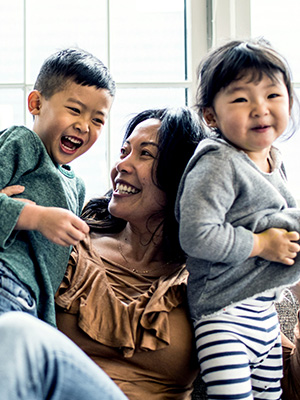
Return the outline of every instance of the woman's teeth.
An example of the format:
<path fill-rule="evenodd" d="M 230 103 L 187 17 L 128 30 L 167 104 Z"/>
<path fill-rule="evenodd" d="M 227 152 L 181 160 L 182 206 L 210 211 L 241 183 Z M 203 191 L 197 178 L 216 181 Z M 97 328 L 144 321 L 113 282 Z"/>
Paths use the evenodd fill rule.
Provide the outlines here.
<path fill-rule="evenodd" d="M 131 186 L 125 184 L 121 184 L 117 183 L 116 186 L 116 192 L 117 190 L 119 194 L 135 194 L 139 192 L 139 190 Z"/>

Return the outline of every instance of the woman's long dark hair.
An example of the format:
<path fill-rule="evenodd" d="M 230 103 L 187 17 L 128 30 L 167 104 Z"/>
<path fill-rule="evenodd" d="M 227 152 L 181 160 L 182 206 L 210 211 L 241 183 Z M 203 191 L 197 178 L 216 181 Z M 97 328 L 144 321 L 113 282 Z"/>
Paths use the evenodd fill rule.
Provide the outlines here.
<path fill-rule="evenodd" d="M 123 140 L 123 144 L 137 126 L 145 120 L 154 118 L 161 121 L 161 125 L 158 131 L 158 154 L 152 170 L 154 184 L 166 193 L 166 204 L 163 211 L 163 249 L 166 258 L 176 259 L 183 261 L 185 257 L 183 252 L 180 247 L 178 233 L 178 224 L 175 218 L 174 209 L 178 186 L 184 170 L 198 143 L 205 136 L 196 113 L 186 107 L 179 108 L 151 109 L 142 112 L 138 114 L 129 122 Z M 104 197 L 90 200 L 85 207 L 82 214 L 82 218 L 88 223 L 92 232 L 115 233 L 122 231 L 126 225 L 126 221 L 112 216 L 108 210 L 108 205 L 112 195 L 111 189 Z"/>

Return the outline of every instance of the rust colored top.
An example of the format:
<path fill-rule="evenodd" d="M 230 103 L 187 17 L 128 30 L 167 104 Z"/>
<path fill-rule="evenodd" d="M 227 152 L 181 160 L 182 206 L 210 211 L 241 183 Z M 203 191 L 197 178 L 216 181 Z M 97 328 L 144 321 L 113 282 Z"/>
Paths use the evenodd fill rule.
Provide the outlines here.
<path fill-rule="evenodd" d="M 192 325 L 188 318 L 186 302 L 186 286 L 188 273 L 183 265 L 174 270 L 172 266 L 164 266 L 158 272 L 139 274 L 123 266 L 102 257 L 89 237 L 73 250 L 65 277 L 56 295 L 58 328 L 75 342 L 117 383 L 130 400 L 139 400 L 143 398 L 151 400 L 184 400 L 191 399 L 193 384 L 198 372 Z"/>

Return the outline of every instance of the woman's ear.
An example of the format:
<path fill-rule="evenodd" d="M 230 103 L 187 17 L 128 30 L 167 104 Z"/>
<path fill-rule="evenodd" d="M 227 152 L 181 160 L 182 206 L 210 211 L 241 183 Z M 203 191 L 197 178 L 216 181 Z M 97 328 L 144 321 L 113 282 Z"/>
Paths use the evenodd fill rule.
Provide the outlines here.
<path fill-rule="evenodd" d="M 30 92 L 28 96 L 28 108 L 29 112 L 33 115 L 37 115 L 40 113 L 41 101 L 41 94 L 39 91 L 35 90 L 34 90 Z"/>
<path fill-rule="evenodd" d="M 217 128 L 217 124 L 216 117 L 215 113 L 212 107 L 205 107 L 207 108 L 203 108 L 202 113 L 204 119 L 208 127 L 213 128 Z"/>

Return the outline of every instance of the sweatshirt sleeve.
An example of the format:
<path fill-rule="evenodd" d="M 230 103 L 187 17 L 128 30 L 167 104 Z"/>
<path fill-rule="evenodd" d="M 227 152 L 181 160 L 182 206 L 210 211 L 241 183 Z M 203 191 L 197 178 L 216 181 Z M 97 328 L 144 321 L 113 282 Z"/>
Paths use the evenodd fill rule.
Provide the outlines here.
<path fill-rule="evenodd" d="M 0 194 L 0 211 L 1 215 L 0 232 L 0 249 L 3 249 L 9 246 L 12 241 L 17 233 L 14 229 L 17 222 L 20 214 L 26 204 L 25 203 L 11 198 L 4 194 Z"/>
<path fill-rule="evenodd" d="M 234 170 L 230 161 L 221 155 L 220 157 L 216 156 L 217 151 L 210 151 L 201 156 L 201 160 L 193 163 L 182 184 L 181 195 L 179 199 L 179 213 L 177 212 L 180 230 L 179 233 L 181 246 L 188 256 L 214 262 L 221 262 L 225 263 L 242 262 L 248 258 L 253 248 L 253 233 L 241 226 L 235 227 L 226 221 L 226 216 L 231 208 L 236 196 L 235 189 L 235 184 L 236 178 Z"/>
<path fill-rule="evenodd" d="M 7 186 L 17 184 L 20 177 L 34 167 L 32 164 L 32 157 L 37 158 L 38 150 L 38 146 L 36 146 L 36 138 L 34 133 L 24 127 L 13 127 L 4 132 L 0 137 L 0 189 L 5 188 Z M 0 194 L 0 213 L 1 217 L 0 224 L 0 248 L 4 248 L 9 245 L 10 241 L 14 239 L 14 233 L 13 231 L 20 214 L 26 204 L 10 197 L 4 194 Z"/>

